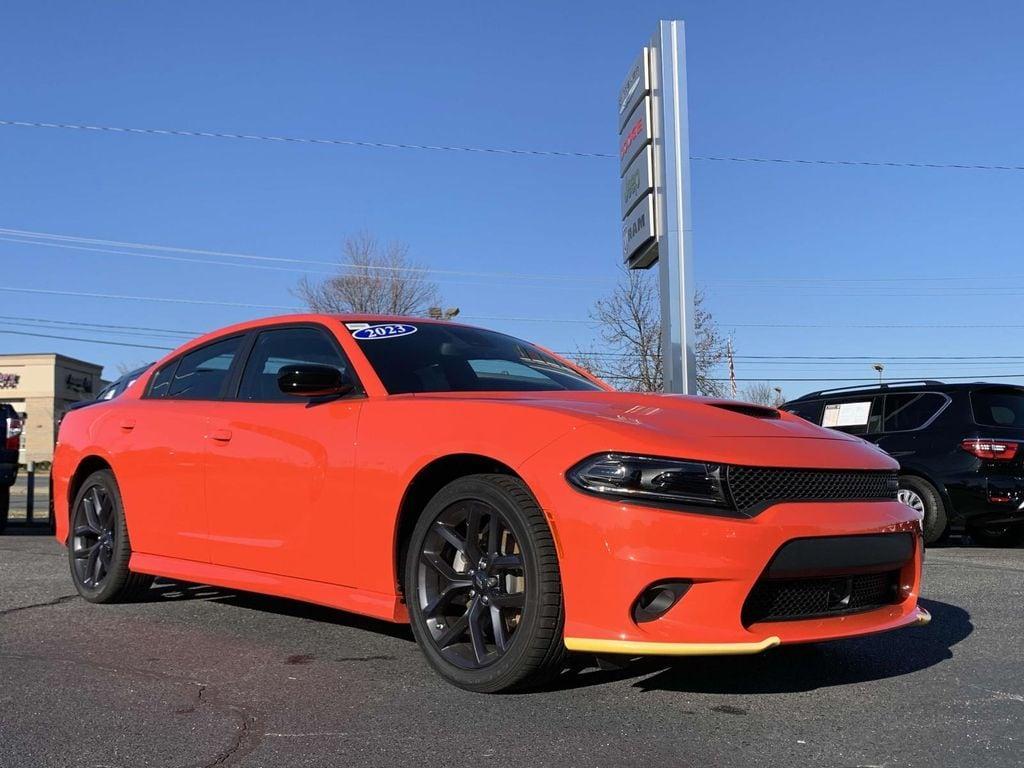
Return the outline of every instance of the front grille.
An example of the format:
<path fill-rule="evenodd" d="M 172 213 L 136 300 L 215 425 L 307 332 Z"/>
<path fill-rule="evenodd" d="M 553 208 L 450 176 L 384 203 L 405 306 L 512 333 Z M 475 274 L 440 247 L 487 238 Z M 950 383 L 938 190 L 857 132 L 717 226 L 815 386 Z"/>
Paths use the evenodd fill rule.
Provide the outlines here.
<path fill-rule="evenodd" d="M 737 466 L 729 466 L 726 470 L 726 485 L 734 506 L 739 511 L 755 510 L 771 503 L 785 501 L 833 501 L 895 499 L 898 486 L 897 473 L 893 471 L 789 469 Z"/>
<path fill-rule="evenodd" d="M 888 572 L 835 577 L 776 580 L 763 579 L 754 586 L 743 607 L 742 620 L 745 626 L 760 622 L 791 620 L 842 615 L 869 610 L 898 602 L 899 570 Z"/>

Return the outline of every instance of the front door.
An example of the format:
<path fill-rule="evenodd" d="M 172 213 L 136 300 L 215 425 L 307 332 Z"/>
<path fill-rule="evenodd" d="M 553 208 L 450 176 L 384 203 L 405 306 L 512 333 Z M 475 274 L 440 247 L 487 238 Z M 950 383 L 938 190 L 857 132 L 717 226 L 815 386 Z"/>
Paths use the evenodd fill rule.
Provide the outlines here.
<path fill-rule="evenodd" d="M 257 333 L 239 381 L 237 394 L 222 404 L 220 412 L 211 421 L 207 452 L 207 513 L 210 527 L 212 559 L 215 564 L 345 585 L 345 551 L 354 537 L 347 529 L 350 518 L 356 431 L 362 400 L 358 391 L 344 398 L 322 401 L 285 394 L 277 387 L 277 373 L 282 366 L 302 363 L 334 366 L 355 378 L 335 338 L 320 325 L 270 327 Z"/>

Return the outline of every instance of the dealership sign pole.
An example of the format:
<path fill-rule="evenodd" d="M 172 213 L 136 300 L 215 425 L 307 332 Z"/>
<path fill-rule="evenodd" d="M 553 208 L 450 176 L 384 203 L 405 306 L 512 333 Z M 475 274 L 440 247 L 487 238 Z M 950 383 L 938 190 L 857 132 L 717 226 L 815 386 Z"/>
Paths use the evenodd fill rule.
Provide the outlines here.
<path fill-rule="evenodd" d="M 689 148 L 684 27 L 683 21 L 661 21 L 650 45 L 644 48 L 633 64 L 619 94 L 619 139 L 623 260 L 630 269 L 646 269 L 659 264 L 664 392 L 696 395 L 693 260 L 691 238 Z"/>

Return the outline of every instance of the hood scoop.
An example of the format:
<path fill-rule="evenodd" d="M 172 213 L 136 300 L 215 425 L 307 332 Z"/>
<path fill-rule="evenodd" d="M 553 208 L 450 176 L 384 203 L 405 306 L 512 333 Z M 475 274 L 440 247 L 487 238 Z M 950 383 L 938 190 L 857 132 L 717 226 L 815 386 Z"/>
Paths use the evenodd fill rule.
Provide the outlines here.
<path fill-rule="evenodd" d="M 780 419 L 780 412 L 776 409 L 767 407 L 744 403 L 728 401 L 707 403 L 709 406 L 760 419 Z"/>

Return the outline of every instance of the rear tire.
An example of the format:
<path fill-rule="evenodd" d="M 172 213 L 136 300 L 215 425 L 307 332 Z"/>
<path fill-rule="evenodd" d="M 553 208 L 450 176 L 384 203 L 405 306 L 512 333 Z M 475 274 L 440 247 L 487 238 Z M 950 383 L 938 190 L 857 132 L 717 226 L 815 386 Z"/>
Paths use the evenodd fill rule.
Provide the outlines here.
<path fill-rule="evenodd" d="M 147 592 L 153 580 L 151 576 L 130 572 L 128 565 L 132 551 L 120 492 L 111 470 L 99 470 L 88 476 L 77 493 L 72 507 L 68 544 L 69 563 L 73 582 L 77 591 L 85 600 L 95 603 L 112 603 L 138 600 Z"/>
<path fill-rule="evenodd" d="M 915 503 L 908 504 L 924 514 L 922 522 L 924 544 L 931 545 L 939 543 L 946 539 L 949 531 L 947 514 L 945 506 L 939 493 L 930 483 L 916 476 L 903 475 L 899 477 L 899 492 L 902 500 L 907 498 L 907 501 L 920 500 L 922 509 L 918 509 Z"/>
<path fill-rule="evenodd" d="M 565 653 L 563 637 L 564 611 L 559 568 L 554 542 L 544 515 L 522 480 L 505 475 L 479 474 L 456 479 L 436 494 L 424 509 L 410 539 L 405 566 L 404 587 L 413 633 L 429 663 L 444 679 L 466 690 L 489 693 L 538 686 L 560 671 Z"/>
<path fill-rule="evenodd" d="M 1024 525 L 1019 525 L 994 526 L 971 528 L 970 533 L 975 542 L 982 546 L 993 547 L 1013 547 L 1024 543 Z"/>

